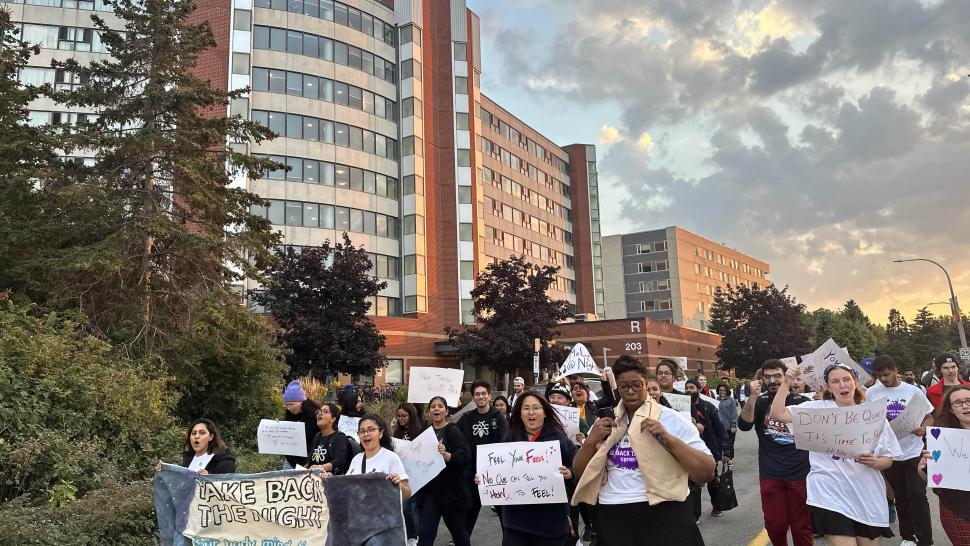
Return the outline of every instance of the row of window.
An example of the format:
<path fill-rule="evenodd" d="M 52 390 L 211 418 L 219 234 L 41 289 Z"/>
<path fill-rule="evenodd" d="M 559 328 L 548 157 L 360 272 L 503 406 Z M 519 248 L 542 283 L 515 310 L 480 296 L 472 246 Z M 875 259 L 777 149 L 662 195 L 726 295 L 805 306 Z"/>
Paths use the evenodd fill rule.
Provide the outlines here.
<path fill-rule="evenodd" d="M 695 262 L 694 266 L 695 274 L 699 275 L 703 274 L 706 278 L 715 278 L 724 283 L 737 286 L 742 285 L 750 287 L 752 283 L 741 278 L 736 275 L 731 274 L 727 272 L 714 269 L 708 266 L 703 266 Z M 757 282 L 752 284 L 757 287 Z"/>
<path fill-rule="evenodd" d="M 670 289 L 670 283 L 669 279 L 659 279 L 657 280 L 642 281 L 638 282 L 638 292 L 644 292 L 665 291 Z"/>
<path fill-rule="evenodd" d="M 484 210 L 515 224 L 528 228 L 537 233 L 568 244 L 572 244 L 571 232 L 565 230 L 524 212 L 509 205 L 485 196 L 484 199 Z"/>
<path fill-rule="evenodd" d="M 654 261 L 640 262 L 636 263 L 635 272 L 638 273 L 646 273 L 660 271 L 668 271 L 668 260 L 660 260 L 658 261 Z"/>
<path fill-rule="evenodd" d="M 557 191 L 565 197 L 569 197 L 569 186 L 554 178 L 543 171 L 528 163 L 522 160 L 516 155 L 487 139 L 482 136 L 481 141 L 482 153 L 527 176 L 552 190 Z"/>
<path fill-rule="evenodd" d="M 350 232 L 361 233 L 394 239 L 400 236 L 398 218 L 368 211 L 326 204 L 293 201 L 269 200 L 269 206 L 254 205 L 251 210 L 252 214 L 266 218 L 274 225 L 298 226 L 312 228 L 334 229 L 340 232 Z"/>
<path fill-rule="evenodd" d="M 354 167 L 311 159 L 295 157 L 263 154 L 252 154 L 253 156 L 269 158 L 275 162 L 286 165 L 290 169 L 281 168 L 267 172 L 265 178 L 272 180 L 282 180 L 339 187 L 356 191 L 360 191 L 396 200 L 398 199 L 398 183 L 397 179 L 378 173 Z"/>
<path fill-rule="evenodd" d="M 21 40 L 31 45 L 36 45 L 41 48 L 103 53 L 107 52 L 105 45 L 102 43 L 100 33 L 91 28 L 30 24 L 23 24 Z"/>
<path fill-rule="evenodd" d="M 37 111 L 32 110 L 28 112 L 27 124 L 32 126 L 51 125 L 73 125 L 79 123 L 92 123 L 97 120 L 98 115 L 93 113 Z"/>
<path fill-rule="evenodd" d="M 732 258 L 728 258 L 709 249 L 704 249 L 695 245 L 695 256 L 704 258 L 748 274 L 761 278 L 765 277 L 766 272 L 757 267 L 753 267 L 748 264 L 744 263 Z"/>
<path fill-rule="evenodd" d="M 480 108 L 482 124 L 503 136 L 531 154 L 546 163 L 553 166 L 561 172 L 568 175 L 568 163 L 530 138 L 509 125 L 505 122 L 484 108 Z"/>
<path fill-rule="evenodd" d="M 283 94 L 334 103 L 364 111 L 396 123 L 397 119 L 395 102 L 372 92 L 349 84 L 321 77 L 290 71 L 257 67 L 252 68 L 252 89 L 256 91 Z"/>
<path fill-rule="evenodd" d="M 401 316 L 400 298 L 381 296 L 376 296 L 366 299 L 372 304 L 368 311 L 368 315 L 385 316 Z M 265 306 L 260 305 L 251 299 L 247 299 L 248 303 L 248 311 L 260 314 L 269 312 Z"/>
<path fill-rule="evenodd" d="M 24 67 L 19 70 L 18 75 L 18 81 L 24 85 L 40 86 L 46 84 L 53 85 L 56 91 L 71 90 L 87 83 L 87 78 L 83 78 L 79 75 L 63 69 L 58 69 L 38 67 Z"/>
<path fill-rule="evenodd" d="M 525 254 L 558 266 L 574 270 L 574 261 L 573 256 L 553 250 L 538 243 L 486 225 L 485 230 L 485 240 L 519 254 Z"/>
<path fill-rule="evenodd" d="M 329 120 L 289 113 L 258 110 L 252 110 L 251 119 L 262 124 L 281 137 L 323 142 L 351 148 L 392 160 L 397 160 L 397 144 L 395 140 L 378 133 L 350 125 Z"/>
<path fill-rule="evenodd" d="M 400 260 L 396 257 L 373 253 L 367 253 L 369 259 L 371 263 L 371 271 L 375 271 L 375 276 L 382 279 L 396 280 L 400 278 Z M 285 245 L 286 248 L 292 248 L 297 254 L 301 253 L 304 248 L 311 248 L 300 245 Z M 330 253 L 324 267 L 331 267 L 333 263 L 333 254 Z"/>
<path fill-rule="evenodd" d="M 494 171 L 487 167 L 483 167 L 482 171 L 484 182 L 489 184 L 496 188 L 500 189 L 504 192 L 557 216 L 571 222 L 571 211 L 570 209 L 535 191 L 528 189 L 517 182 Z"/>
<path fill-rule="evenodd" d="M 257 25 L 253 27 L 253 48 L 257 49 L 278 51 L 321 59 L 357 69 L 391 83 L 395 83 L 395 63 L 379 56 L 349 44 L 318 35 L 280 28 Z"/>
<path fill-rule="evenodd" d="M 639 309 L 644 312 L 649 311 L 671 310 L 671 300 L 667 300 L 641 300 L 639 303 Z"/>
<path fill-rule="evenodd" d="M 654 241 L 656 242 L 642 243 L 636 243 L 635 254 L 644 254 L 654 252 L 659 252 L 667 250 L 667 241 Z"/>
<path fill-rule="evenodd" d="M 380 19 L 358 9 L 333 0 L 255 0 L 255 7 L 278 10 L 307 15 L 336 23 L 359 31 L 367 35 L 381 40 L 390 45 L 394 46 L 394 27 Z"/>
<path fill-rule="evenodd" d="M 0 0 L 0 3 L 20 4 L 41 6 L 89 10 L 104 11 L 108 12 L 113 11 L 113 7 L 104 0 Z"/>

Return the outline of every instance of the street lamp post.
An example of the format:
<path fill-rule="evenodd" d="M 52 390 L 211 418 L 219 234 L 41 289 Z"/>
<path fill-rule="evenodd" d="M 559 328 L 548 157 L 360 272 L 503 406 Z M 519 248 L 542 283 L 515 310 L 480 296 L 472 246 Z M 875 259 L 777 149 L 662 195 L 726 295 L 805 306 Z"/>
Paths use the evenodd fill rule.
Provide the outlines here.
<path fill-rule="evenodd" d="M 962 348 L 968 348 L 965 330 L 957 299 L 952 285 L 952 281 L 948 272 L 942 265 L 935 261 L 929 259 L 919 258 L 912 259 L 892 260 L 896 263 L 922 261 L 932 263 L 941 269 L 945 274 L 948 284 L 951 296 L 950 301 L 951 313 L 953 318 L 957 323 L 960 340 Z"/>

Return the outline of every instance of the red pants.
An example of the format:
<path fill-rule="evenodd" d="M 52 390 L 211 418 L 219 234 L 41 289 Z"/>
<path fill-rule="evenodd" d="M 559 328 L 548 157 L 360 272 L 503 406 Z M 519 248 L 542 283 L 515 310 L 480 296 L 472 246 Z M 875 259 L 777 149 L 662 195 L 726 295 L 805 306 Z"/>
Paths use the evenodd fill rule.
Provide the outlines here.
<path fill-rule="evenodd" d="M 760 488 L 765 527 L 772 544 L 776 546 L 788 546 L 787 536 L 790 527 L 794 546 L 813 546 L 814 540 L 810 515 L 806 501 L 806 480 L 786 481 L 760 478 Z"/>

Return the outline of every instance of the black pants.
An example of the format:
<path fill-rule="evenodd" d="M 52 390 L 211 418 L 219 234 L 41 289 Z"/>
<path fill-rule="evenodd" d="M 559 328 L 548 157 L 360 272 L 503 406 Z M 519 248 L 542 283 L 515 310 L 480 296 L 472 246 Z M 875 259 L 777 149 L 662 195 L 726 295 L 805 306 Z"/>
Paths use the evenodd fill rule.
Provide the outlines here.
<path fill-rule="evenodd" d="M 466 526 L 466 516 L 465 509 L 440 505 L 434 495 L 425 494 L 418 495 L 416 507 L 418 511 L 418 546 L 433 546 L 437 535 L 439 521 L 443 519 L 445 524 L 451 535 L 452 539 L 456 546 L 471 546 L 469 535 Z"/>
<path fill-rule="evenodd" d="M 577 506 L 571 506 L 569 516 L 573 529 L 577 536 L 582 535 L 579 524 L 580 516 L 583 522 L 583 530 L 592 527 L 590 512 L 594 507 L 585 503 L 581 503 Z"/>
<path fill-rule="evenodd" d="M 900 461 L 894 461 L 891 467 L 884 472 L 885 477 L 895 492 L 895 501 L 901 539 L 917 541 L 920 545 L 933 544 L 931 516 L 926 491 L 926 480 L 920 478 L 917 469 L 920 457 Z"/>
<path fill-rule="evenodd" d="M 597 505 L 593 513 L 599 546 L 668 546 L 672 545 L 685 546 L 704 546 L 704 540 L 693 516 L 689 501 L 678 502 L 668 501 L 651 506 L 646 502 L 616 505 Z"/>
<path fill-rule="evenodd" d="M 689 503 L 693 511 L 695 524 L 699 520 L 702 513 L 702 490 L 701 486 L 692 482 L 689 482 L 689 495 L 686 502 Z"/>
<path fill-rule="evenodd" d="M 503 535 L 502 546 L 563 546 L 566 542 L 566 535 L 555 537 L 544 537 L 533 535 L 510 529 L 503 528 Z"/>
<path fill-rule="evenodd" d="M 472 534 L 482 507 L 479 495 L 477 489 L 472 498 L 472 504 L 466 513 L 466 523 L 465 525 L 469 538 Z"/>

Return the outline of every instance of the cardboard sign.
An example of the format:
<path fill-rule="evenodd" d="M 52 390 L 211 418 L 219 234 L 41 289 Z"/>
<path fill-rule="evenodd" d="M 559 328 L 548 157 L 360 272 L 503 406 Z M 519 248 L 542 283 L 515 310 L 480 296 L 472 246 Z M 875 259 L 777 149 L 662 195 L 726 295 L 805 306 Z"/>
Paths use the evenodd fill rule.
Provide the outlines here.
<path fill-rule="evenodd" d="M 433 479 L 445 468 L 445 462 L 438 450 L 438 439 L 433 427 L 429 427 L 405 446 L 404 445 L 398 453 L 405 468 L 412 494 L 416 492 Z"/>
<path fill-rule="evenodd" d="M 258 427 L 257 434 L 258 452 L 264 454 L 287 455 L 306 458 L 307 454 L 306 431 L 304 423 L 296 421 L 281 421 L 262 419 Z"/>
<path fill-rule="evenodd" d="M 564 479 L 558 468 L 562 465 L 559 442 L 554 441 L 546 442 L 516 442 L 489 444 L 477 446 L 477 461 L 476 470 L 481 482 L 478 488 L 482 505 L 495 505 L 499 506 L 562 503 L 568 502 Z"/>
<path fill-rule="evenodd" d="M 447 417 L 446 421 L 451 424 L 456 424 L 460 420 L 462 416 L 471 411 L 476 409 L 476 405 L 474 401 L 471 401 L 455 413 Z"/>
<path fill-rule="evenodd" d="M 567 377 L 573 375 L 582 375 L 585 377 L 600 378 L 600 370 L 584 345 L 580 343 L 577 343 L 559 369 L 559 377 Z"/>
<path fill-rule="evenodd" d="M 672 359 L 677 363 L 681 370 L 687 372 L 688 361 L 687 357 L 683 356 L 677 356 Z"/>
<path fill-rule="evenodd" d="M 408 402 L 426 404 L 435 396 L 444 397 L 448 406 L 455 407 L 459 405 L 462 385 L 464 378 L 464 370 L 458 369 L 426 367 L 412 367 L 409 374 L 408 393 Z"/>
<path fill-rule="evenodd" d="M 890 426 L 898 440 L 910 434 L 921 425 L 927 413 L 931 412 L 933 408 L 925 398 L 915 393 L 910 399 L 905 409 L 894 419 L 890 421 Z"/>
<path fill-rule="evenodd" d="M 847 407 L 809 408 L 794 406 L 789 408 L 793 419 L 791 426 L 797 448 L 805 450 L 824 453 L 844 458 L 853 458 L 859 455 L 872 453 L 884 429 L 886 421 L 886 399 L 879 399 Z"/>
<path fill-rule="evenodd" d="M 927 471 L 928 487 L 934 487 L 970 491 L 970 430 L 938 427 L 927 427 L 927 448 L 932 456 L 927 465 Z"/>
<path fill-rule="evenodd" d="M 400 456 L 410 445 L 411 441 L 392 437 L 392 441 L 393 451 Z"/>
<path fill-rule="evenodd" d="M 662 395 L 669 403 L 672 409 L 681 413 L 689 418 L 691 417 L 690 407 L 691 405 L 691 397 L 688 395 L 681 395 L 669 393 L 663 393 Z"/>
<path fill-rule="evenodd" d="M 686 380 L 678 380 L 680 381 L 675 381 L 673 384 L 673 389 L 682 392 L 684 392 L 686 387 Z"/>
<path fill-rule="evenodd" d="M 359 443 L 358 426 L 360 421 L 360 417 L 349 417 L 342 414 L 338 422 L 337 430 L 352 438 Z"/>
<path fill-rule="evenodd" d="M 561 406 L 553 404 L 552 407 L 556 412 L 560 422 L 565 430 L 567 438 L 575 442 L 576 435 L 580 432 L 579 417 L 579 409 L 574 407 L 565 406 Z"/>
<path fill-rule="evenodd" d="M 830 338 L 811 354 L 802 357 L 803 361 L 799 366 L 803 379 L 808 387 L 815 391 L 822 389 L 825 385 L 824 376 L 825 369 L 836 364 L 843 364 L 853 369 L 858 375 L 858 384 L 863 385 L 871 379 L 871 375 L 850 357 L 846 348 L 840 347 L 834 340 Z"/>
<path fill-rule="evenodd" d="M 781 358 L 782 363 L 785 364 L 786 368 L 790 368 L 798 365 L 798 362 L 796 357 L 792 356 L 793 357 L 789 357 Z"/>
<path fill-rule="evenodd" d="M 712 397 L 703 394 L 699 394 L 700 399 L 704 400 L 708 402 L 713 405 L 715 409 L 719 409 L 719 401 L 716 399 Z"/>

